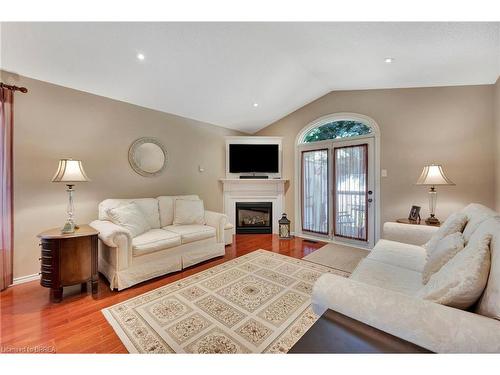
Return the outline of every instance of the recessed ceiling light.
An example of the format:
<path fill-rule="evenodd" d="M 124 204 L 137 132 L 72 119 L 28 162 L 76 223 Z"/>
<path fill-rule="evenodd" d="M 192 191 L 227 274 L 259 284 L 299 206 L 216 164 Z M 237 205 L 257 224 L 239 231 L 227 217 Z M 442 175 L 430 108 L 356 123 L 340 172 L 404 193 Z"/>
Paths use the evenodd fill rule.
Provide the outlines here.
<path fill-rule="evenodd" d="M 390 57 L 388 57 L 384 59 L 384 62 L 388 64 L 390 64 L 394 62 L 394 58 Z"/>
<path fill-rule="evenodd" d="M 253 107 L 257 107 L 260 105 L 257 103 L 253 103 Z"/>
<path fill-rule="evenodd" d="M 145 59 L 145 55 L 141 53 L 138 53 L 137 55 L 137 59 L 141 60 L 141 61 Z"/>

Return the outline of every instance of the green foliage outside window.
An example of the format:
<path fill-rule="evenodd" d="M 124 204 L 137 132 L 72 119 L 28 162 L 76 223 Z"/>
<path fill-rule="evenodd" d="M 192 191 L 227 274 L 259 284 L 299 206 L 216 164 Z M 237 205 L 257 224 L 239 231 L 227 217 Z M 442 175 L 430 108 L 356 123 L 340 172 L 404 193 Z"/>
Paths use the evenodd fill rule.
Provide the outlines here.
<path fill-rule="evenodd" d="M 308 143 L 332 139 L 345 138 L 363 135 L 372 133 L 370 127 L 363 123 L 356 121 L 341 120 L 331 122 L 310 130 L 304 137 L 304 143 Z"/>

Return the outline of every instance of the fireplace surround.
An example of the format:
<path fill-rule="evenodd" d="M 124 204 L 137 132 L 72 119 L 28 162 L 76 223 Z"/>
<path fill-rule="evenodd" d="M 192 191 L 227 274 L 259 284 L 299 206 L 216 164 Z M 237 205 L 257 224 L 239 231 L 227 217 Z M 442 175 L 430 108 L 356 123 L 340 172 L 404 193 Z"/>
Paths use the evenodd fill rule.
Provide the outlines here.
<path fill-rule="evenodd" d="M 234 234 L 236 227 L 236 203 L 256 202 L 259 203 L 264 202 L 272 204 L 272 233 L 278 234 L 278 222 L 283 212 L 286 212 L 284 202 L 285 185 L 289 181 L 282 179 L 241 179 L 220 179 L 223 186 L 223 201 L 224 213 L 227 215 L 229 223 L 234 224 Z"/>

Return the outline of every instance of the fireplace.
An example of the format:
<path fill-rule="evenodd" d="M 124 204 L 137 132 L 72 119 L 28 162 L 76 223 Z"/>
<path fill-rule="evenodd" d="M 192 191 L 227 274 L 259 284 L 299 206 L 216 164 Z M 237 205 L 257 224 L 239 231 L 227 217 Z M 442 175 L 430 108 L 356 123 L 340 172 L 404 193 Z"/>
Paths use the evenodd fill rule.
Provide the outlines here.
<path fill-rule="evenodd" d="M 273 216 L 272 211 L 272 202 L 236 202 L 236 233 L 242 234 L 257 233 L 261 234 L 272 233 L 272 220 Z"/>
<path fill-rule="evenodd" d="M 286 212 L 284 198 L 285 185 L 289 180 L 271 178 L 267 179 L 220 179 L 223 185 L 224 211 L 228 218 L 228 222 L 234 225 L 233 233 L 236 233 L 237 217 L 236 203 L 242 203 L 265 202 L 267 206 L 271 206 L 272 210 L 271 223 L 272 233 L 278 234 L 278 222 L 281 217 L 281 213 Z"/>

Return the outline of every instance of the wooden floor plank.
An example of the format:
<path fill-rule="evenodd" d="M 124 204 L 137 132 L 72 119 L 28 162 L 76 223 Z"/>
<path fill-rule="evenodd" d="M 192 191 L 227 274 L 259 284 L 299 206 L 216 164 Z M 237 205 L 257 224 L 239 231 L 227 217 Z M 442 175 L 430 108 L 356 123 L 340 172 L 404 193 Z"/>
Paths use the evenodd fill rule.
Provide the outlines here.
<path fill-rule="evenodd" d="M 250 234 L 248 235 L 236 235 L 233 244 L 226 247 L 225 256 L 191 267 L 185 270 L 151 280 L 119 292 L 110 290 L 108 281 L 101 275 L 97 295 L 83 294 L 79 292 L 66 291 L 62 303 L 49 303 L 49 289 L 41 287 L 38 281 L 13 286 L 0 293 L 0 351 L 24 350 L 37 347 L 52 348 L 58 353 L 127 353 L 126 349 L 101 313 L 102 309 L 191 275 L 258 249 L 264 249 L 299 259 L 326 244 L 322 242 L 315 243 L 299 238 L 280 240 L 276 235 L 266 234 Z"/>

